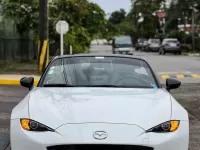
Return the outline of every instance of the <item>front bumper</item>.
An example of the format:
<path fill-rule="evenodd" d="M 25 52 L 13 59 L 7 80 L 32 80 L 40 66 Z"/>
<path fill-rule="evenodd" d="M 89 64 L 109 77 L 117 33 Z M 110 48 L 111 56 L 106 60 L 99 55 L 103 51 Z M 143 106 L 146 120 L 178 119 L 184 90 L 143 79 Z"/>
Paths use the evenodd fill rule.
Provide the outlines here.
<path fill-rule="evenodd" d="M 149 49 L 155 51 L 159 51 L 160 47 L 151 47 L 150 45 Z"/>
<path fill-rule="evenodd" d="M 166 52 L 177 52 L 181 51 L 180 47 L 166 47 L 164 48 Z"/>
<path fill-rule="evenodd" d="M 47 150 L 47 147 L 55 146 L 70 145 L 76 145 L 80 144 L 85 145 L 125 145 L 142 146 L 150 148 L 153 148 L 153 150 L 188 150 L 189 140 L 189 123 L 186 121 L 181 121 L 179 129 L 176 132 L 172 133 L 159 134 L 153 133 L 145 133 L 143 129 L 135 125 L 119 124 L 94 123 L 78 124 L 70 124 L 62 126 L 55 131 L 57 132 L 41 132 L 41 133 L 26 131 L 21 128 L 20 122 L 19 118 L 15 120 L 11 120 L 11 146 L 12 150 Z M 106 139 L 102 140 L 98 140 L 93 137 L 94 131 L 107 131 L 108 135 Z"/>
<path fill-rule="evenodd" d="M 117 55 L 118 53 L 121 54 L 134 54 L 132 53 L 136 50 L 133 48 L 115 48 L 114 51 Z"/>

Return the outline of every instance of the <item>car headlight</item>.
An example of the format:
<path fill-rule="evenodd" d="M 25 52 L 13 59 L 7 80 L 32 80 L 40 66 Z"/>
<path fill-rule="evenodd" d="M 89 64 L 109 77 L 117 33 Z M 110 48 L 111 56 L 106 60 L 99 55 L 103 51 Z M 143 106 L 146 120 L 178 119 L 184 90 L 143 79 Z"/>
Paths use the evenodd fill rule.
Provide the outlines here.
<path fill-rule="evenodd" d="M 28 131 L 43 132 L 49 131 L 54 132 L 54 130 L 40 123 L 30 119 L 21 119 L 20 121 L 22 128 Z"/>
<path fill-rule="evenodd" d="M 159 133 L 172 132 L 176 131 L 179 127 L 180 123 L 180 121 L 176 120 L 172 120 L 174 121 L 169 121 L 161 124 L 146 131 L 147 132 L 154 132 Z"/>

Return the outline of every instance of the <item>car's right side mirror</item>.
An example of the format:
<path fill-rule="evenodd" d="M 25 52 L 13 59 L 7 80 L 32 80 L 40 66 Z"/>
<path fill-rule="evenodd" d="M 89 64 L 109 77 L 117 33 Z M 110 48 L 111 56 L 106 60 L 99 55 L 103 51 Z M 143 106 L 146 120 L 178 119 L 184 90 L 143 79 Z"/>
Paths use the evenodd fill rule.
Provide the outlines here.
<path fill-rule="evenodd" d="M 181 86 L 181 82 L 175 79 L 169 78 L 167 79 L 166 80 L 166 85 L 167 91 L 171 92 L 170 91 L 170 90 L 179 88 Z"/>
<path fill-rule="evenodd" d="M 30 90 L 33 88 L 34 84 L 34 78 L 32 77 L 23 77 L 20 81 L 21 86 L 28 88 Z"/>

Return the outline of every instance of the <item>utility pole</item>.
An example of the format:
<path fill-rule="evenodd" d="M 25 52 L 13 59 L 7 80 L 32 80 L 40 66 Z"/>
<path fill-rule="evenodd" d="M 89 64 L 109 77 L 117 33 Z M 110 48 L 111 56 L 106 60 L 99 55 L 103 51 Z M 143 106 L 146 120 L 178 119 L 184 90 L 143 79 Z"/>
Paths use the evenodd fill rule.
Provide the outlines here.
<path fill-rule="evenodd" d="M 39 33 L 38 50 L 39 54 L 38 55 L 39 59 L 38 64 L 40 74 L 42 72 L 43 72 L 48 63 L 48 54 L 49 56 L 48 47 L 48 43 L 49 29 L 49 25 L 48 18 L 49 14 L 48 5 L 48 0 L 39 0 Z"/>
<path fill-rule="evenodd" d="M 165 32 L 166 28 L 166 15 L 163 19 L 163 37 L 165 37 L 165 34 L 166 30 Z M 166 1 L 164 1 L 164 8 L 163 10 L 166 14 Z"/>
<path fill-rule="evenodd" d="M 195 20 L 194 15 L 195 11 L 194 13 L 194 8 L 192 8 L 192 48 L 194 53 L 195 51 L 195 34 L 194 23 L 195 25 L 194 20 Z"/>

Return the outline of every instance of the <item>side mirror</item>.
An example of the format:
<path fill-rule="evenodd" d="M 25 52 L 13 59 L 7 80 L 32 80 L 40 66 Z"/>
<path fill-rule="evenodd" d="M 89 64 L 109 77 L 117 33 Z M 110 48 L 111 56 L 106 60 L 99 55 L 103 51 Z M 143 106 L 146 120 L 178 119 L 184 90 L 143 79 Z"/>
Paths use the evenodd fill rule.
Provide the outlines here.
<path fill-rule="evenodd" d="M 28 88 L 30 90 L 33 88 L 34 84 L 34 78 L 32 77 L 25 77 L 21 79 L 20 82 L 21 86 Z"/>
<path fill-rule="evenodd" d="M 169 78 L 166 80 L 166 85 L 167 91 L 171 92 L 170 91 L 170 90 L 179 88 L 181 86 L 181 82 L 175 79 Z"/>

